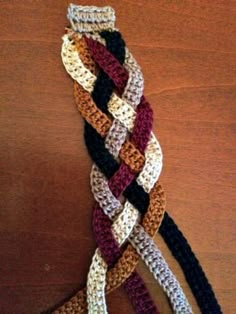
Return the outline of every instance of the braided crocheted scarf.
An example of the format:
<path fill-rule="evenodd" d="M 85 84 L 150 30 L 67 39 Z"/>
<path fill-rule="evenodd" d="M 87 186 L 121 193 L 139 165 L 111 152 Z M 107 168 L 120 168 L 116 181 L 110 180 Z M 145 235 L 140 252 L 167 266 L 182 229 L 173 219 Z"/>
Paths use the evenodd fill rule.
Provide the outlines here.
<path fill-rule="evenodd" d="M 63 40 L 61 56 L 66 70 L 74 82 L 74 93 L 76 105 L 85 122 L 84 137 L 89 154 L 93 161 L 90 178 L 91 188 L 95 201 L 93 212 L 93 230 L 97 246 L 90 266 L 85 288 L 79 291 L 70 299 L 54 311 L 55 314 L 78 313 L 108 313 L 106 295 L 123 285 L 136 313 L 144 314 L 161 313 L 153 300 L 143 280 L 136 270 L 137 263 L 142 259 L 158 284 L 163 288 L 170 302 L 174 313 L 194 313 L 178 280 L 170 268 L 153 238 L 158 231 L 181 267 L 201 312 L 208 314 L 222 313 L 214 293 L 203 270 L 186 239 L 173 220 L 165 210 L 165 194 L 159 181 L 163 160 L 160 144 L 152 131 L 153 113 L 151 106 L 143 94 L 144 88 L 143 74 L 139 65 L 127 47 L 119 31 L 115 27 L 115 11 L 110 7 L 79 6 L 71 4 L 68 10 L 68 18 L 72 27 L 67 28 Z"/>

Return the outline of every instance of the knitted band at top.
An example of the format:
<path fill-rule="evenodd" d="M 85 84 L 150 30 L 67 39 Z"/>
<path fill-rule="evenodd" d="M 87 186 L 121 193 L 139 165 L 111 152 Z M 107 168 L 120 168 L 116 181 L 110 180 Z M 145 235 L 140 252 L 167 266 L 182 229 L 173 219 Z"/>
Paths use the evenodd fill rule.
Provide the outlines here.
<path fill-rule="evenodd" d="M 73 29 L 63 36 L 62 56 L 63 62 L 67 71 L 75 81 L 74 90 L 77 106 L 85 120 L 85 139 L 88 150 L 95 163 L 91 173 L 91 187 L 97 204 L 94 209 L 94 231 L 99 248 L 94 255 L 87 282 L 87 290 L 81 290 L 69 301 L 55 311 L 55 313 L 83 313 L 87 308 L 89 313 L 107 313 L 105 291 L 110 292 L 124 282 L 127 291 L 137 313 L 154 313 L 158 312 L 141 278 L 134 270 L 140 256 L 168 295 L 175 313 L 192 313 L 191 308 L 177 280 L 166 263 L 160 251 L 152 239 L 161 224 L 160 232 L 173 254 L 180 264 L 200 308 L 203 313 L 221 313 L 220 307 L 203 271 L 186 240 L 173 221 L 164 210 L 164 193 L 157 182 L 162 166 L 162 154 L 159 144 L 151 130 L 152 126 L 152 111 L 143 94 L 143 79 L 141 70 L 119 34 L 114 28 L 115 15 L 112 8 L 83 7 L 70 5 L 68 15 Z M 122 194 L 125 199 L 124 204 L 119 198 Z"/>

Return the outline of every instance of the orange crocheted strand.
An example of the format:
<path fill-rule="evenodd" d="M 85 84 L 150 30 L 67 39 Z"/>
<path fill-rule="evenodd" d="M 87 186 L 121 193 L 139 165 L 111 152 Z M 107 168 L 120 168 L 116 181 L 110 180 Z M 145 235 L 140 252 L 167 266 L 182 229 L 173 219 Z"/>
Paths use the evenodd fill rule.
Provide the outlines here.
<path fill-rule="evenodd" d="M 96 105 L 93 101 L 89 93 L 83 89 L 84 88 L 75 81 L 74 82 L 74 95 L 77 106 L 79 111 L 84 119 L 91 125 L 92 125 L 101 136 L 104 137 L 107 135 L 112 123 L 111 119 L 108 118 L 107 115 L 102 112 L 101 111 Z"/>

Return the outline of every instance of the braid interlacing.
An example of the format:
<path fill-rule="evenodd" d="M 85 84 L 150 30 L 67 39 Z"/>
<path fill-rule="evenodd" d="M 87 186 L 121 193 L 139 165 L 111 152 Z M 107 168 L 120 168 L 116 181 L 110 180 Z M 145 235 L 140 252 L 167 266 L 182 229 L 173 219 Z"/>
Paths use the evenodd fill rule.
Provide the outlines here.
<path fill-rule="evenodd" d="M 143 95 L 144 83 L 142 72 L 136 61 L 126 46 L 120 34 L 114 27 L 115 15 L 113 8 L 107 7 L 100 8 L 70 5 L 68 16 L 72 26 L 63 37 L 61 57 L 66 70 L 74 81 L 74 94 L 78 109 L 85 120 L 85 141 L 90 155 L 94 162 L 90 175 L 91 188 L 96 202 L 93 214 L 93 229 L 98 247 L 93 256 L 87 279 L 87 286 L 53 313 L 107 313 L 106 294 L 123 284 L 134 307 L 136 313 L 159 313 L 142 279 L 135 270 L 140 257 L 168 296 L 175 313 L 192 313 L 191 307 L 177 279 L 172 272 L 153 239 L 156 233 L 163 224 L 162 235 L 181 266 L 200 307 L 203 309 L 198 293 L 194 287 L 195 282 L 209 291 L 205 300 L 210 313 L 221 313 L 220 308 L 202 269 L 182 234 L 165 211 L 165 194 L 158 180 L 162 167 L 162 152 L 158 141 L 152 131 L 153 113 L 149 104 Z M 195 265 L 195 277 L 187 275 L 190 268 L 188 262 Z M 179 254 L 172 246 L 172 241 L 181 250 Z M 171 230 L 167 230 L 167 225 L 171 225 Z M 172 233 L 173 239 L 167 237 Z M 197 274 L 203 275 L 198 279 Z"/>

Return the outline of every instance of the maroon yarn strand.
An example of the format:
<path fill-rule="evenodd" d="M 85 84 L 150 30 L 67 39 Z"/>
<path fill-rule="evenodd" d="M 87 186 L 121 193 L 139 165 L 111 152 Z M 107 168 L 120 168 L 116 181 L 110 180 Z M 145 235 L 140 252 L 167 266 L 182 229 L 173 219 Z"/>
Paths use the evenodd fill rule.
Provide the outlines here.
<path fill-rule="evenodd" d="M 94 209 L 93 222 L 93 228 L 97 244 L 100 249 L 102 255 L 109 267 L 112 267 L 122 255 L 121 250 L 112 233 L 112 223 L 110 219 L 97 204 Z M 87 43 L 91 52 L 99 66 L 107 73 L 114 82 L 120 95 L 123 92 L 128 80 L 128 73 L 115 57 L 101 44 L 89 38 L 85 37 Z M 135 270 L 130 277 L 125 281 L 124 286 L 137 313 L 142 314 L 146 313 L 149 314 L 159 313 L 142 279 Z M 137 108 L 137 113 L 132 134 L 130 138 L 134 145 L 144 154 L 151 133 L 153 118 L 153 113 L 151 107 L 143 96 L 140 103 Z M 121 164 L 118 170 L 108 182 L 110 190 L 117 199 L 126 188 L 135 178 L 135 174 L 126 163 L 121 163 Z"/>
<path fill-rule="evenodd" d="M 131 170 L 129 166 L 122 162 L 118 170 L 110 179 L 108 183 L 110 189 L 113 195 L 114 195 L 117 199 L 120 195 L 127 187 L 132 182 L 135 177 L 135 173 Z"/>
<path fill-rule="evenodd" d="M 112 79 L 117 88 L 120 93 L 123 93 L 128 80 L 128 75 L 126 70 L 120 63 L 106 48 L 106 47 L 97 41 L 91 38 L 84 36 L 87 44 L 94 59 L 105 73 Z M 140 103 L 137 108 L 137 116 L 135 120 L 134 128 L 130 139 L 139 150 L 144 153 L 147 144 L 149 139 L 152 127 L 153 121 L 153 112 L 151 107 L 147 100 L 142 95 Z"/>

